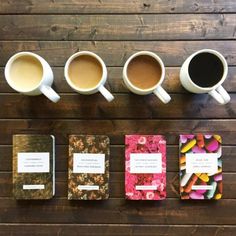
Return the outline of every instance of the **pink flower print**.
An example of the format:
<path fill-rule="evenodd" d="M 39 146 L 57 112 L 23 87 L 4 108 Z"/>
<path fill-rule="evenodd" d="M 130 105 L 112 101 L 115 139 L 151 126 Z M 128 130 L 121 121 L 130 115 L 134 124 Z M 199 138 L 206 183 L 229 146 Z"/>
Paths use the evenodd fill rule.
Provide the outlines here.
<path fill-rule="evenodd" d="M 161 198 L 159 194 L 160 193 L 155 193 L 154 196 L 153 200 L 160 200 Z M 164 196 L 165 198 L 165 195 Z"/>
<path fill-rule="evenodd" d="M 149 200 L 153 200 L 155 195 L 154 193 L 149 191 L 149 192 L 146 193 L 146 199 Z"/>
<path fill-rule="evenodd" d="M 152 186 L 157 186 L 157 189 L 161 183 L 160 179 L 156 179 L 152 181 Z"/>
<path fill-rule="evenodd" d="M 129 198 L 133 200 L 138 200 L 142 199 L 142 195 L 140 191 L 133 191 L 133 196 Z"/>
<path fill-rule="evenodd" d="M 165 190 L 165 185 L 162 183 L 161 182 L 158 188 L 158 191 L 163 192 L 164 188 Z"/>
<path fill-rule="evenodd" d="M 154 153 L 157 152 L 158 148 L 156 143 L 153 143 L 149 144 L 148 148 L 150 153 Z"/>
<path fill-rule="evenodd" d="M 126 161 L 125 167 L 126 171 L 126 172 L 130 172 L 130 161 Z"/>
<path fill-rule="evenodd" d="M 142 136 L 138 139 L 138 143 L 142 145 L 146 144 L 147 139 L 145 138 L 147 137 Z"/>

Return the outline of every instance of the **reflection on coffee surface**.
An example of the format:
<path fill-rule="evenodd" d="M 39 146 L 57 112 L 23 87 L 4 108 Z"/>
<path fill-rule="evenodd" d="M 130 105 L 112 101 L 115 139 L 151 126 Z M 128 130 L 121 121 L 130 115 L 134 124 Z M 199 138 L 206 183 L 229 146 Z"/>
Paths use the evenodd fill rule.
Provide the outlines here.
<path fill-rule="evenodd" d="M 99 61 L 95 58 L 91 56 L 87 55 L 81 55 L 72 60 L 72 61 L 69 66 L 68 71 L 69 78 L 73 84 L 73 85 L 79 89 L 90 89 L 97 86 L 100 81 L 102 77 L 103 71 L 102 66 Z"/>
<path fill-rule="evenodd" d="M 224 67 L 221 60 L 215 55 L 211 53 L 200 53 L 195 56 L 190 62 L 189 67 L 189 75 L 192 81 L 197 85 L 201 87 L 211 87 L 217 84 L 222 78 L 224 71 Z"/>
<path fill-rule="evenodd" d="M 159 81 L 161 77 L 162 73 L 162 70 L 160 65 L 158 61 L 152 57 L 147 55 L 140 55 L 131 60 L 131 61 L 128 66 L 127 71 L 127 75 L 130 82 L 135 86 L 141 89 L 147 89 L 151 88 L 156 85 Z"/>
<path fill-rule="evenodd" d="M 10 74 L 10 78 L 15 88 L 22 91 L 27 91 L 35 89 L 38 86 L 42 79 L 43 75 L 43 69 L 41 64 L 35 57 L 29 56 L 21 56 L 14 60 L 11 66 L 9 74 Z"/>

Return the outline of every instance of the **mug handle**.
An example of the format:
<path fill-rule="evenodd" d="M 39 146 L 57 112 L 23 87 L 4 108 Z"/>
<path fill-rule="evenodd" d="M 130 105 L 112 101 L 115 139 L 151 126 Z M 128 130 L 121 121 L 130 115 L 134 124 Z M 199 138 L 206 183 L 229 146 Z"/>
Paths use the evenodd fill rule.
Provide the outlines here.
<path fill-rule="evenodd" d="M 107 101 L 110 102 L 114 99 L 114 97 L 102 84 L 98 89 L 100 93 L 104 96 Z"/>
<path fill-rule="evenodd" d="M 60 100 L 60 96 L 49 86 L 43 85 L 40 89 L 41 92 L 50 100 L 55 103 L 59 101 Z"/>
<path fill-rule="evenodd" d="M 229 95 L 225 89 L 221 86 L 220 86 L 214 90 L 210 91 L 209 94 L 219 103 L 223 105 L 228 103 L 230 100 L 231 99 Z"/>
<path fill-rule="evenodd" d="M 162 102 L 166 104 L 166 103 L 170 102 L 171 98 L 169 94 L 160 86 L 158 86 L 153 92 Z"/>

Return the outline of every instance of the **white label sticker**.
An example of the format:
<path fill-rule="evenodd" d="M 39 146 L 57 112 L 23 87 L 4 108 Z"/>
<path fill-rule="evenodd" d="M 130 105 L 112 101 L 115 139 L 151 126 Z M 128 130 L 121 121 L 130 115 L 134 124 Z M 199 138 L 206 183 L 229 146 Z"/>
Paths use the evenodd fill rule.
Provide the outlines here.
<path fill-rule="evenodd" d="M 217 153 L 187 153 L 186 156 L 186 173 L 216 173 L 218 170 L 218 162 Z"/>
<path fill-rule="evenodd" d="M 213 188 L 213 186 L 211 185 L 193 185 L 192 188 L 192 190 L 212 190 Z"/>
<path fill-rule="evenodd" d="M 157 190 L 157 186 L 147 185 L 139 185 L 135 186 L 136 190 Z"/>
<path fill-rule="evenodd" d="M 162 173 L 162 154 L 160 153 L 131 153 L 130 156 L 130 173 Z"/>
<path fill-rule="evenodd" d="M 50 169 L 50 153 L 48 152 L 19 152 L 17 155 L 17 172 L 20 173 L 49 173 Z"/>
<path fill-rule="evenodd" d="M 73 173 L 87 173 L 100 174 L 104 174 L 105 172 L 105 154 L 101 154 L 85 153 L 74 153 L 73 158 Z"/>
<path fill-rule="evenodd" d="M 26 190 L 39 190 L 37 189 L 41 190 L 39 189 L 45 189 L 45 185 L 23 185 L 23 189 Z"/>
<path fill-rule="evenodd" d="M 78 185 L 78 189 L 81 190 L 91 190 L 89 191 L 94 190 L 99 190 L 99 186 L 97 185 Z"/>

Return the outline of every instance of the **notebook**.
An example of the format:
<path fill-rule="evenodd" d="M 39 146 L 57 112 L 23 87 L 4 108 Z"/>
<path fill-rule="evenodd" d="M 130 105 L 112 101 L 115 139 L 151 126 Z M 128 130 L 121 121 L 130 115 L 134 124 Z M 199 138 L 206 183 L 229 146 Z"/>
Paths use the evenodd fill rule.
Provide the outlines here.
<path fill-rule="evenodd" d="M 68 174 L 68 200 L 101 200 L 108 199 L 109 195 L 109 157 L 110 153 L 109 144 L 109 138 L 104 135 L 69 135 L 69 151 Z"/>
<path fill-rule="evenodd" d="M 222 139 L 220 135 L 198 134 L 195 135 L 191 134 L 184 134 L 180 136 L 179 147 L 180 149 L 179 154 L 180 182 L 180 195 L 181 199 L 186 200 L 191 199 L 196 200 L 213 199 L 218 200 L 222 198 Z"/>
<path fill-rule="evenodd" d="M 125 138 L 125 193 L 126 199 L 131 200 L 161 200 L 166 198 L 166 142 L 163 136 L 159 135 L 126 135 Z"/>
<path fill-rule="evenodd" d="M 55 192 L 55 140 L 54 136 L 50 135 L 33 135 L 23 134 L 21 135 L 13 135 L 13 194 L 16 199 L 50 199 L 54 196 Z"/>

